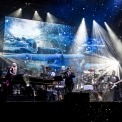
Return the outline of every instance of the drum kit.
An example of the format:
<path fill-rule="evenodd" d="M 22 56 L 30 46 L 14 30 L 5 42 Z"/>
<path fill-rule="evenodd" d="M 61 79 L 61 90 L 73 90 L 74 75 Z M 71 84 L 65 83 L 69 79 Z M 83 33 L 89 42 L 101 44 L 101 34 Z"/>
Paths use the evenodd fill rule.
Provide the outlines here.
<path fill-rule="evenodd" d="M 80 79 L 83 79 L 80 81 L 81 82 L 77 84 L 77 87 L 78 91 L 81 91 L 85 93 L 89 93 L 90 95 L 91 102 L 93 98 L 94 100 L 92 101 L 96 101 L 100 102 L 104 101 L 104 96 L 107 92 L 107 91 L 111 90 L 109 88 L 109 81 L 108 83 L 110 75 L 104 74 L 103 76 L 103 72 L 97 71 L 96 71 L 93 69 L 88 69 L 90 70 L 85 70 L 83 73 L 83 74 Z"/>
<path fill-rule="evenodd" d="M 93 91 L 98 91 L 98 88 L 97 88 L 99 85 L 99 79 L 101 75 L 102 74 L 98 71 L 95 71 L 95 69 L 88 69 L 90 70 L 85 70 L 83 71 L 83 75 L 81 76 L 82 78 L 81 77 L 82 80 L 80 82 L 79 84 L 78 82 L 77 89 L 79 89 L 84 92 L 86 91 L 95 92 Z M 101 80 L 100 82 L 102 83 Z"/>

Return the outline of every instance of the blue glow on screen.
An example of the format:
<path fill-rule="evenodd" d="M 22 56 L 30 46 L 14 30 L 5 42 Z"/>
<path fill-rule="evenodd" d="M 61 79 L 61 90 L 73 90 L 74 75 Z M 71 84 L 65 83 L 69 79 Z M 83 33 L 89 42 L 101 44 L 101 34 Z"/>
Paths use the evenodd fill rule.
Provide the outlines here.
<path fill-rule="evenodd" d="M 5 29 L 4 48 L 4 52 L 9 53 L 41 53 L 40 50 L 40 48 L 47 50 L 47 53 L 64 53 L 68 53 L 67 47 L 72 43 L 73 37 L 72 28 L 66 25 L 57 24 L 41 22 L 37 21 L 23 19 L 11 17 L 6 17 L 5 20 Z M 49 52 L 48 49 L 52 51 Z"/>
<path fill-rule="evenodd" d="M 29 65 L 29 61 L 32 66 L 33 62 L 32 64 L 33 61 L 35 65 L 37 61 L 40 65 L 42 63 L 48 65 L 50 65 L 56 67 L 61 67 L 59 66 L 63 65 L 63 61 L 62 54 L 68 54 L 69 50 L 69 48 L 72 44 L 74 36 L 73 32 L 73 28 L 67 25 L 50 23 L 43 22 L 30 20 L 17 18 L 13 17 L 7 17 L 9 16 L 5 17 L 5 25 L 4 40 L 4 44 L 3 51 L 4 55 L 8 55 L 5 57 L 9 58 L 20 59 L 27 63 L 28 67 Z"/>
<path fill-rule="evenodd" d="M 75 47 L 77 53 L 75 54 L 71 51 L 74 43 L 74 39 L 75 35 L 73 27 L 71 27 L 67 25 L 51 23 L 42 22 L 38 21 L 23 19 L 11 17 L 5 17 L 5 26 L 4 39 L 3 56 L 6 58 L 14 60 L 19 62 L 18 64 L 24 65 L 23 66 L 23 68 L 40 70 L 41 69 L 41 65 L 45 65 L 51 67 L 56 70 L 60 69 L 62 65 L 63 66 L 73 66 L 76 71 L 80 71 L 84 70 L 83 66 L 84 67 L 88 69 L 92 66 L 96 66 L 97 67 L 102 65 L 100 63 L 100 65 L 96 63 L 93 62 L 91 63 L 92 54 L 98 53 L 98 51 L 100 55 L 104 53 L 105 45 L 103 44 L 102 43 L 100 39 L 97 39 L 89 38 L 85 44 L 84 44 L 80 47 Z"/>

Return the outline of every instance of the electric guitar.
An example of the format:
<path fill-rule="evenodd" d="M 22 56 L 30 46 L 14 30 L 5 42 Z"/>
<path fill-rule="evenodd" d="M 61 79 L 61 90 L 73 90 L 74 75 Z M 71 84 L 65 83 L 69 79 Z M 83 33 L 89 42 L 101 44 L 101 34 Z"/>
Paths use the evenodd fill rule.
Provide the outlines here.
<path fill-rule="evenodd" d="M 117 82 L 112 84 L 112 85 L 111 89 L 115 88 L 117 85 L 118 84 L 122 82 L 122 80 L 121 80 Z"/>

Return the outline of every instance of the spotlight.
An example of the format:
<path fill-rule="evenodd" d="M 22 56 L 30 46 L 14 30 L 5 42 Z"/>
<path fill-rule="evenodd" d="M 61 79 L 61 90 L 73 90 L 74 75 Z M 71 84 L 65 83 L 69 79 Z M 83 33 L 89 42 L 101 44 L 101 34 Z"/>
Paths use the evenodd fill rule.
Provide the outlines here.
<path fill-rule="evenodd" d="M 33 20 L 42 21 L 42 19 L 39 14 L 37 10 L 35 10 L 32 20 L 33 18 Z"/>
<path fill-rule="evenodd" d="M 22 15 L 22 8 L 19 8 L 19 9 L 10 14 L 10 16 L 19 17 L 23 16 Z"/>
<path fill-rule="evenodd" d="M 46 22 L 55 23 L 59 22 L 60 20 L 53 15 L 51 13 L 47 12 Z"/>
<path fill-rule="evenodd" d="M 81 24 L 80 24 L 75 37 L 74 40 L 74 44 L 73 44 L 71 49 L 73 49 L 73 54 L 75 52 L 76 53 L 80 53 L 82 49 L 82 52 L 84 50 L 83 43 L 84 45 L 88 38 L 87 28 L 86 27 L 85 18 L 83 18 L 81 22 Z M 76 51 L 76 49 L 77 49 L 77 50 Z"/>

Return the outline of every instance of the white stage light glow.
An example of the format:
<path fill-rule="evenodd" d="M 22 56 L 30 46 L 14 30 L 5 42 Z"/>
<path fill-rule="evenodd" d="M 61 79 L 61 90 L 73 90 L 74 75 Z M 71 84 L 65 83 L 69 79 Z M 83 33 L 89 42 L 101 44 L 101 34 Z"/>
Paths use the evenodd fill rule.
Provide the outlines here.
<path fill-rule="evenodd" d="M 36 11 L 35 11 L 32 19 L 35 20 L 39 21 L 43 21 L 38 12 Z"/>
<path fill-rule="evenodd" d="M 18 17 L 22 17 L 22 8 L 19 8 L 19 9 L 10 14 L 10 16 Z"/>
<path fill-rule="evenodd" d="M 93 38 L 94 38 L 101 41 L 102 44 L 106 46 L 105 47 L 103 51 L 103 54 L 101 54 L 98 50 L 97 55 L 101 55 L 104 56 L 99 58 L 99 59 L 104 65 L 103 67 L 99 67 L 101 68 L 97 70 L 101 70 L 103 71 L 102 74 L 109 73 L 107 74 L 111 75 L 112 70 L 115 70 L 117 75 L 120 77 L 119 74 L 120 76 L 119 72 L 120 64 L 119 66 L 119 61 L 117 61 L 114 57 L 116 54 L 115 48 L 113 46 L 113 42 L 111 41 L 112 35 L 111 37 L 109 32 L 108 34 L 106 30 L 105 32 L 105 29 L 100 26 L 94 19 L 93 22 L 93 27 L 92 34 Z M 115 39 L 115 36 L 114 37 Z"/>
<path fill-rule="evenodd" d="M 60 20 L 56 17 L 50 13 L 48 11 L 47 13 L 46 22 L 53 23 L 60 23 L 62 21 Z"/>
<path fill-rule="evenodd" d="M 72 45 L 73 53 L 77 53 L 78 54 L 83 52 L 84 51 L 84 47 L 86 42 L 88 38 L 88 35 L 85 22 L 85 19 L 83 18 L 77 32 L 74 40 L 74 44 Z"/>
<path fill-rule="evenodd" d="M 122 60 L 122 42 L 121 41 L 113 31 L 108 25 L 105 21 L 104 23 L 105 25 L 109 35 L 111 39 L 111 41 L 115 49 L 116 49 L 117 55 L 119 55 L 119 56 Z"/>

